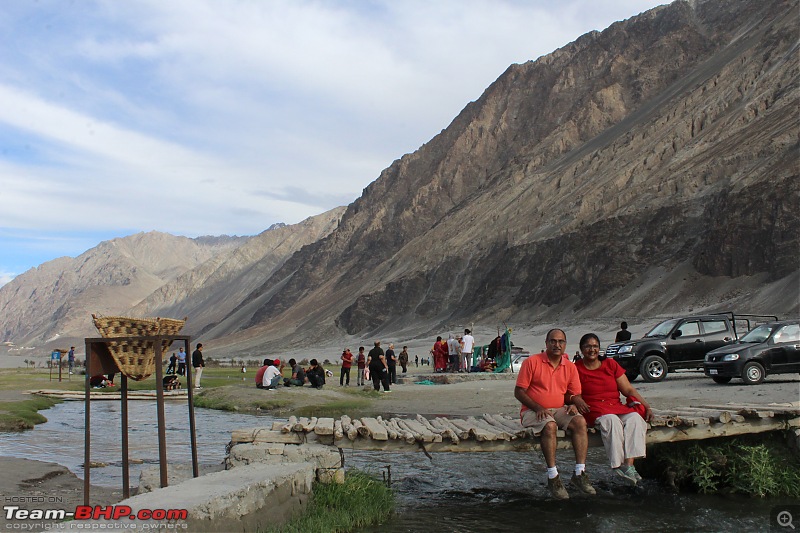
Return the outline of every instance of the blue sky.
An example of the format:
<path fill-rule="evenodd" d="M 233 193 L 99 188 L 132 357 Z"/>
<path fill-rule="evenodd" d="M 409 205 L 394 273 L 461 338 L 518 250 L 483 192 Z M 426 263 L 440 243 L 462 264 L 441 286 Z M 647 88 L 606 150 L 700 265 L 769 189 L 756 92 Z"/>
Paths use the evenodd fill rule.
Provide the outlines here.
<path fill-rule="evenodd" d="M 179 235 L 257 234 L 276 222 L 292 223 L 354 200 L 392 161 L 414 150 L 445 128 L 468 102 L 474 100 L 511 64 L 536 59 L 592 30 L 598 30 L 665 2 L 612 0 L 510 1 L 492 0 L 314 1 L 160 0 L 122 1 L 4 0 L 0 5 L 0 237 L 0 286 L 31 267 L 61 256 L 76 256 L 104 240 L 153 229 Z"/>

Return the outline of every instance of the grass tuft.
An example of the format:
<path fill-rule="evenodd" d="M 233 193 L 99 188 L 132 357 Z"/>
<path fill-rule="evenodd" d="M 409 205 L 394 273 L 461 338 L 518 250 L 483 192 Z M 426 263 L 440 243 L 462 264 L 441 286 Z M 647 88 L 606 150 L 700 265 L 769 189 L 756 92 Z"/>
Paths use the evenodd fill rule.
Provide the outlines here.
<path fill-rule="evenodd" d="M 37 424 L 47 422 L 47 418 L 37 412 L 40 410 L 47 409 L 61 402 L 60 401 L 44 397 L 36 397 L 31 399 L 21 401 L 0 403 L 0 431 L 22 431 L 31 429 Z"/>
<path fill-rule="evenodd" d="M 358 528 L 381 523 L 390 516 L 394 508 L 394 497 L 390 489 L 377 479 L 361 471 L 349 470 L 344 484 L 330 484 L 314 483 L 312 500 L 306 511 L 286 524 L 266 531 L 270 533 L 344 533 L 353 531 Z"/>

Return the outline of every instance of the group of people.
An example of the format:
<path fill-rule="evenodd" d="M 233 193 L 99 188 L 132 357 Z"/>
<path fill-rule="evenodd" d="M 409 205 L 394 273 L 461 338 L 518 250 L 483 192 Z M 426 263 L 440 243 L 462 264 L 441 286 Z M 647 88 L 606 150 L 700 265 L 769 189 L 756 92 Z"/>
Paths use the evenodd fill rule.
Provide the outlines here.
<path fill-rule="evenodd" d="M 169 364 L 166 371 L 167 376 L 186 376 L 186 352 L 182 346 L 177 353 L 173 352 L 169 360 Z M 192 355 L 191 359 L 194 370 L 194 388 L 201 389 L 200 383 L 205 363 L 203 356 L 203 343 L 197 343 L 196 348 Z M 181 387 L 175 384 L 176 380 L 164 378 L 164 384 L 171 383 L 173 389 Z"/>
<path fill-rule="evenodd" d="M 570 484 L 585 494 L 596 494 L 585 469 L 588 446 L 587 426 L 596 427 L 600 432 L 611 467 L 618 476 L 628 484 L 635 485 L 642 479 L 634 467 L 634 458 L 645 457 L 645 438 L 648 422 L 652 417 L 651 407 L 628 380 L 622 367 L 612 359 L 600 358 L 600 344 L 598 336 L 593 333 L 584 334 L 578 342 L 582 358 L 574 364 L 569 360 L 566 349 L 567 337 L 563 329 L 555 328 L 547 332 L 545 349 L 542 353 L 530 356 L 522 365 L 516 381 L 515 397 L 521 404 L 520 414 L 522 425 L 540 434 L 541 447 L 547 467 L 548 488 L 556 499 L 568 499 L 569 495 L 556 468 L 556 437 L 558 428 L 569 433 L 572 443 L 576 463 Z M 620 392 L 626 399 L 624 404 L 620 399 Z"/>
<path fill-rule="evenodd" d="M 263 362 L 263 366 L 258 369 L 255 376 L 256 387 L 267 390 L 275 390 L 281 385 L 288 387 L 295 386 L 303 386 L 308 382 L 314 389 L 322 389 L 326 381 L 326 376 L 332 375 L 322 367 L 316 359 L 311 359 L 309 368 L 304 368 L 293 358 L 289 359 L 288 364 L 291 371 L 290 377 L 286 378 L 283 377 L 283 365 L 279 359 L 273 359 L 265 358 Z"/>
<path fill-rule="evenodd" d="M 471 362 L 475 341 L 470 329 L 464 329 L 464 335 L 455 336 L 451 333 L 448 337 L 447 341 L 444 341 L 441 336 L 437 336 L 436 341 L 430 351 L 434 361 L 434 372 L 469 372 L 471 369 Z"/>

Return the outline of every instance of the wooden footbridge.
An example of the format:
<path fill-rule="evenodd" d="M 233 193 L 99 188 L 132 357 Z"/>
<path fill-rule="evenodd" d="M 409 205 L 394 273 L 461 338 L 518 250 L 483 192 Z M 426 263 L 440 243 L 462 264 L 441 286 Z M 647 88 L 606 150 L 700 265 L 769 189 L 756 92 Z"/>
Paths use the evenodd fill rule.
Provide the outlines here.
<path fill-rule="evenodd" d="M 540 449 L 538 435 L 521 426 L 519 419 L 501 415 L 485 414 L 481 417 L 456 418 L 413 416 L 408 417 L 374 418 L 304 418 L 290 417 L 288 421 L 275 421 L 272 426 L 236 430 L 232 432 L 232 444 L 250 443 L 289 444 L 319 443 L 345 449 L 385 451 L 468 452 L 526 451 Z M 708 405 L 667 410 L 654 410 L 654 418 L 648 425 L 647 444 L 684 441 L 786 430 L 791 430 L 800 445 L 800 402 L 760 405 L 743 404 L 735 405 Z M 600 435 L 593 428 L 589 430 L 589 446 L 602 446 Z M 559 430 L 558 448 L 571 448 L 570 440 Z"/>

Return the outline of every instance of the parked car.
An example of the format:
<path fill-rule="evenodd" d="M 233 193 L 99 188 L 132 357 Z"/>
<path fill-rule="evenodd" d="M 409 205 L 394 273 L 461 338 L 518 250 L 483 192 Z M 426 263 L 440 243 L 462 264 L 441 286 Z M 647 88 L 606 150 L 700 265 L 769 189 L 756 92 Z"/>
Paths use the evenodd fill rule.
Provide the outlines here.
<path fill-rule="evenodd" d="M 512 354 L 511 359 L 511 364 L 512 372 L 517 373 L 520 371 L 521 367 L 525 360 L 530 356 L 529 352 L 522 353 Z"/>
<path fill-rule="evenodd" d="M 745 335 L 734 344 L 713 350 L 706 355 L 703 367 L 705 375 L 722 384 L 730 382 L 732 378 L 740 378 L 747 384 L 761 383 L 767 375 L 783 373 L 800 373 L 800 321 L 795 320 L 772 322 L 758 326 Z"/>
<path fill-rule="evenodd" d="M 634 381 L 640 374 L 646 382 L 658 382 L 663 380 L 669 372 L 679 369 L 702 369 L 706 353 L 712 350 L 735 342 L 738 337 L 737 329 L 747 331 L 758 322 L 778 319 L 774 316 L 752 315 L 738 315 L 729 312 L 725 313 L 674 318 L 663 321 L 655 326 L 642 338 L 609 345 L 606 349 L 606 355 L 615 359 L 625 370 L 629 380 Z"/>

